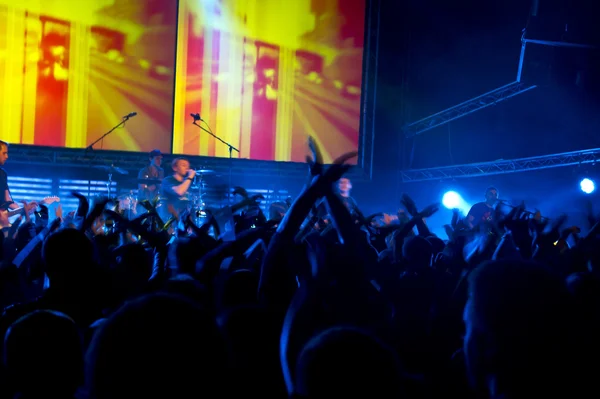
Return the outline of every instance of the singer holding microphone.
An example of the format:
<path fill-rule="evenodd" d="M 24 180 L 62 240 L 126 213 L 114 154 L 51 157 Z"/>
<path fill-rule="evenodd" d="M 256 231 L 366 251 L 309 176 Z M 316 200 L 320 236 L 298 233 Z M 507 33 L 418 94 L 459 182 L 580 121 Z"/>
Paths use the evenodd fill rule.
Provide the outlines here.
<path fill-rule="evenodd" d="M 494 207 L 498 200 L 498 190 L 494 187 L 487 187 L 485 194 L 485 202 L 480 202 L 473 205 L 470 210 L 466 218 L 466 223 L 470 229 L 473 229 L 482 223 L 487 222 L 492 222 L 494 214 Z"/>
<path fill-rule="evenodd" d="M 169 218 L 169 213 L 165 214 L 170 204 L 179 213 L 189 207 L 190 203 L 188 192 L 196 174 L 195 170 L 191 169 L 189 161 L 184 158 L 175 158 L 172 162 L 171 166 L 173 171 L 173 175 L 165 178 L 162 182 L 161 189 L 162 187 L 163 202 L 161 208 L 163 210 L 160 215 L 164 222 Z"/>

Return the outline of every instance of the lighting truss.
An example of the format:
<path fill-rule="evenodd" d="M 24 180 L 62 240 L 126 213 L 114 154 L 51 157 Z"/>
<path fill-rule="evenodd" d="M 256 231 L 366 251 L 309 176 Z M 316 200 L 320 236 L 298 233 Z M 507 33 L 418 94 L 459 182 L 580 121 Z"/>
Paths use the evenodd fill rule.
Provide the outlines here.
<path fill-rule="evenodd" d="M 526 86 L 521 81 L 523 65 L 526 47 L 528 43 L 532 44 L 555 47 L 577 48 L 586 49 L 597 49 L 597 46 L 582 44 L 531 39 L 525 37 L 526 33 L 524 29 L 521 39 L 521 50 L 516 81 L 452 107 L 440 112 L 407 125 L 403 129 L 405 137 L 412 137 L 472 113 L 488 107 L 537 87 L 536 85 Z"/>
<path fill-rule="evenodd" d="M 500 160 L 493 162 L 476 163 L 435 168 L 406 170 L 401 172 L 403 182 L 407 183 L 425 181 L 453 179 L 492 175 L 504 174 L 546 169 L 576 165 L 596 163 L 600 158 L 600 148 L 592 149 L 550 155 L 509 160 Z"/>
<path fill-rule="evenodd" d="M 538 87 L 534 85 L 527 85 L 517 81 L 491 91 L 435 114 L 410 124 L 404 127 L 404 134 L 407 138 L 415 136 L 447 123 L 488 107 Z"/>

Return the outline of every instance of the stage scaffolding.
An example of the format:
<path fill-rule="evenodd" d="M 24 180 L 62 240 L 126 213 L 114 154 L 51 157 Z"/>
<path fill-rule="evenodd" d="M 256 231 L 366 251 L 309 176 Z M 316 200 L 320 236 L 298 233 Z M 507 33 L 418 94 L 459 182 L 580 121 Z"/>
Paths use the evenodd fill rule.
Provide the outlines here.
<path fill-rule="evenodd" d="M 513 173 L 585 164 L 595 164 L 600 156 L 600 149 L 591 149 L 557 154 L 509 160 L 501 160 L 486 162 L 421 169 L 410 169 L 401 171 L 402 182 L 409 183 L 413 182 L 443 180 Z M 583 44 L 532 39 L 526 37 L 527 32 L 524 28 L 521 38 L 521 49 L 516 81 L 417 121 L 404 126 L 403 133 L 406 138 L 413 137 L 460 118 L 536 88 L 538 86 L 523 84 L 522 79 L 524 62 L 527 44 L 553 47 L 590 49 L 597 50 L 598 46 Z"/>
<path fill-rule="evenodd" d="M 408 138 L 416 136 L 452 121 L 499 103 L 503 101 L 538 87 L 534 85 L 527 85 L 517 81 L 473 98 L 462 103 L 430 116 L 409 124 L 404 127 L 404 135 Z"/>
<path fill-rule="evenodd" d="M 448 166 L 433 168 L 405 170 L 401 172 L 402 181 L 406 183 L 464 178 L 481 176 L 505 174 L 554 168 L 587 164 L 595 164 L 600 158 L 600 148 L 577 151 L 541 156 L 516 159 L 458 165 Z"/>

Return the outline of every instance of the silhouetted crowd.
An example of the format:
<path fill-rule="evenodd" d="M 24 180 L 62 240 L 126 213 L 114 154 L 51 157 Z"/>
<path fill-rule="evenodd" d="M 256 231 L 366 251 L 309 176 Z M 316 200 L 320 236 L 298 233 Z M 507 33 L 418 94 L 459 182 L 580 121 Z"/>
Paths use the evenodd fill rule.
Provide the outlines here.
<path fill-rule="evenodd" d="M 28 211 L 2 237 L 0 334 L 3 338 L 0 398 L 88 398 L 93 399 L 249 397 L 342 398 L 491 398 L 598 397 L 595 381 L 599 343 L 599 311 L 600 219 L 589 210 L 589 233 L 584 237 L 561 216 L 552 222 L 526 212 L 523 203 L 505 211 L 500 207 L 473 228 L 456 212 L 445 227 L 447 238 L 434 236 L 425 221 L 439 209 L 436 203 L 420 209 L 410 197 L 403 194 L 398 215 L 365 215 L 340 197 L 336 184 L 351 167 L 345 163 L 357 153 L 342 154 L 331 166 L 323 167 L 318 147 L 311 140 L 308 185 L 294 201 L 273 203 L 265 216 L 259 207 L 261 198 L 237 189 L 240 201 L 231 207 L 209 211 L 201 224 L 193 211 L 173 212 L 170 221 L 161 220 L 152 201 L 142 203 L 146 212 L 131 220 L 102 197 L 90 202 L 77 192 L 78 211 L 49 221 L 47 208 L 39 206 L 33 218 Z"/>

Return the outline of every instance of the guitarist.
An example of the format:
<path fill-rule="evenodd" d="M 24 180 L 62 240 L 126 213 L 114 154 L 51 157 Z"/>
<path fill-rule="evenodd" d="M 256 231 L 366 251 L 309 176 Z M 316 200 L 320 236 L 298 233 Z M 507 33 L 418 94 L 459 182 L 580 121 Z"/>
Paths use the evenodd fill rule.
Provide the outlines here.
<path fill-rule="evenodd" d="M 29 216 L 38 206 L 40 204 L 48 205 L 61 200 L 57 197 L 53 196 L 44 198 L 39 202 L 32 202 L 28 203 L 24 201 L 22 207 L 15 203 L 12 198 L 8 184 L 7 174 L 5 170 L 1 168 L 6 162 L 8 158 L 8 144 L 0 139 L 0 224 L 0 231 L 10 226 L 9 218 L 16 215 L 21 214 L 25 215 L 26 221 L 29 221 Z"/>
<path fill-rule="evenodd" d="M 0 140 L 0 202 L 0 209 L 4 210 L 9 209 L 15 209 L 19 208 L 19 205 L 13 202 L 11 194 L 8 186 L 7 175 L 6 171 L 2 167 L 6 162 L 8 158 L 8 143 Z"/>

